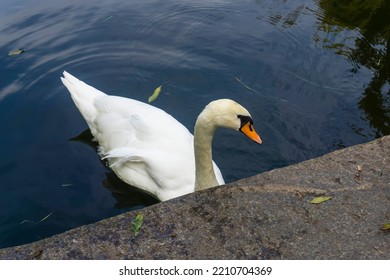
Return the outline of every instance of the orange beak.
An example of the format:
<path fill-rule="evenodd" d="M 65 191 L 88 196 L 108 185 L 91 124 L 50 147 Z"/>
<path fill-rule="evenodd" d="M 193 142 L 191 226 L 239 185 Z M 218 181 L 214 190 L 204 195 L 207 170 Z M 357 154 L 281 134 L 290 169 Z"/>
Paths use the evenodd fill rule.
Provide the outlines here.
<path fill-rule="evenodd" d="M 256 132 L 253 127 L 253 126 L 250 122 L 246 122 L 240 129 L 241 133 L 242 132 L 248 137 L 252 140 L 259 144 L 262 144 L 262 141 L 260 137 Z"/>

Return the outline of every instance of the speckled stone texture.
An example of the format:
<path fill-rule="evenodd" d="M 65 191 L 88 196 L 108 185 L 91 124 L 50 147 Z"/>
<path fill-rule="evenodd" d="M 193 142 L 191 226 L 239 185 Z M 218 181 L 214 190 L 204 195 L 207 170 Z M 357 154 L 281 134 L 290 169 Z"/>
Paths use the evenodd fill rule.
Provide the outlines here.
<path fill-rule="evenodd" d="M 261 174 L 226 185 L 181 197 L 134 212 L 130 212 L 92 224 L 77 228 L 41 241 L 25 245 L 0 250 L 0 259 L 390 259 L 390 231 L 381 230 L 384 223 L 390 223 L 390 135 L 372 142 L 336 151 L 316 159 Z M 131 224 L 137 213 L 143 213 L 144 223 L 137 237 L 131 230 Z M 314 197 L 323 195 L 332 196 L 331 200 L 315 205 L 308 202 Z"/>

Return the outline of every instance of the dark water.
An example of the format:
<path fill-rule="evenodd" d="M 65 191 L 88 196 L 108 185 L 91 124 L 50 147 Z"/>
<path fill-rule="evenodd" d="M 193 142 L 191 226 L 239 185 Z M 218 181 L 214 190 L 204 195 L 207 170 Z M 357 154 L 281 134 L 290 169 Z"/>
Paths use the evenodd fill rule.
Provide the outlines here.
<path fill-rule="evenodd" d="M 168 0 L 160 1 L 104 1 L 2 0 L 0 6 L 0 248 L 34 241 L 129 210 L 152 204 L 156 201 L 125 186 L 101 163 L 93 147 L 88 145 L 88 136 L 75 138 L 87 128 L 59 78 L 64 69 L 105 92 L 146 101 L 156 87 L 165 82 L 162 94 L 153 104 L 167 111 L 192 130 L 197 114 L 211 100 L 228 97 L 238 101 L 251 112 L 264 143 L 259 147 L 234 131 L 218 131 L 214 144 L 214 157 L 221 169 L 227 182 L 316 157 L 337 149 L 368 141 L 390 133 L 389 55 L 390 23 L 390 5 L 388 1 L 290 0 L 205 1 Z M 25 53 L 10 57 L 8 51 L 24 48 Z"/>

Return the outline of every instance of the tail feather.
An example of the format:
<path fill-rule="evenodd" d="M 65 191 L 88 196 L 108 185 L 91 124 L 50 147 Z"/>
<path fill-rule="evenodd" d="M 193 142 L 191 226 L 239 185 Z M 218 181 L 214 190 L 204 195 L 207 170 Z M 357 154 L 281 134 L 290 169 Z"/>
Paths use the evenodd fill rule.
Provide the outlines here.
<path fill-rule="evenodd" d="M 82 115 L 87 122 L 91 130 L 94 130 L 93 122 L 97 115 L 97 110 L 95 106 L 95 100 L 100 97 L 104 96 L 106 94 L 85 83 L 81 81 L 72 75 L 65 71 L 63 73 L 64 77 L 61 77 L 61 80 L 66 87 L 69 91 L 74 102 Z"/>
<path fill-rule="evenodd" d="M 111 168 L 116 165 L 127 161 L 136 162 L 143 162 L 144 158 L 140 155 L 135 155 L 135 151 L 133 149 L 125 147 L 119 147 L 121 148 L 116 148 L 108 152 L 103 155 L 102 159 L 112 159 L 114 158 L 118 160 L 114 162 L 111 162 L 110 167 Z"/>

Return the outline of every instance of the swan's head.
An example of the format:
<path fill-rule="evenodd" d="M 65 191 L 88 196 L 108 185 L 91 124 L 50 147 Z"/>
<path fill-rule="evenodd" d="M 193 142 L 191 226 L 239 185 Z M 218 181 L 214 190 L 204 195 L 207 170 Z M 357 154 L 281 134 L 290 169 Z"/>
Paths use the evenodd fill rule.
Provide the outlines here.
<path fill-rule="evenodd" d="M 253 125 L 253 121 L 251 116 L 249 112 L 242 106 L 236 102 L 232 100 L 228 99 L 219 99 L 208 104 L 201 115 L 198 117 L 202 117 L 204 112 L 206 116 L 209 119 L 208 122 L 213 124 L 217 127 L 224 127 L 233 129 L 241 132 L 254 141 L 259 144 L 262 144 L 262 141 L 260 137 L 254 129 Z"/>

